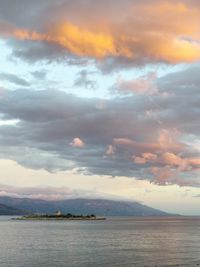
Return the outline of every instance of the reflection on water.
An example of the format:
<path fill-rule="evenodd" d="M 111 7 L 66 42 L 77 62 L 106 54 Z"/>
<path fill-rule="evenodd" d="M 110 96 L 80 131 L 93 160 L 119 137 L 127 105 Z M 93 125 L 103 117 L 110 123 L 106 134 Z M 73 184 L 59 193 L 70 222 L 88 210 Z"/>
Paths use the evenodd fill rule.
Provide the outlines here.
<path fill-rule="evenodd" d="M 0 267 L 99 267 L 106 266 L 110 267 L 115 266 L 139 267 L 146 266 L 196 266 L 200 265 L 200 218 L 184 218 L 180 217 L 174 218 L 109 218 L 105 221 L 13 221 L 8 217 L 0 217 Z"/>

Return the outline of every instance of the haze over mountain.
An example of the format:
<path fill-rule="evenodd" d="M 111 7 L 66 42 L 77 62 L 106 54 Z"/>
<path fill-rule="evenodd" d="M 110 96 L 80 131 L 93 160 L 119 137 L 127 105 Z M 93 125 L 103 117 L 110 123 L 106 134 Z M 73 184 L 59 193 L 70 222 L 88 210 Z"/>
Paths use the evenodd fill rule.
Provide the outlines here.
<path fill-rule="evenodd" d="M 54 213 L 58 210 L 64 213 L 83 214 L 92 214 L 107 216 L 165 216 L 169 214 L 160 210 L 155 209 L 139 203 L 137 202 L 119 201 L 100 199 L 71 199 L 55 201 L 39 200 L 24 198 L 0 197 L 0 203 L 11 206 L 16 209 L 25 210 L 29 212 L 36 213 Z"/>

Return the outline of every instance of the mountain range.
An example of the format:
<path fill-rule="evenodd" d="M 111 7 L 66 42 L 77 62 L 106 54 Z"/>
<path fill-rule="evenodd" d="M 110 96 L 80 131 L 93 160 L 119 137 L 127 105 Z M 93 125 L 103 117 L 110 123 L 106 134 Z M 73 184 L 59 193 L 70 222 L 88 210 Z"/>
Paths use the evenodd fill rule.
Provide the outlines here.
<path fill-rule="evenodd" d="M 93 214 L 101 216 L 165 216 L 170 215 L 163 211 L 156 209 L 152 208 L 137 202 L 122 201 L 99 199 L 72 199 L 53 201 L 42 200 L 38 199 L 20 198 L 4 197 L 0 197 L 0 215 L 18 215 L 26 213 L 28 214 L 33 213 L 48 213 L 46 214 L 54 213 L 59 210 L 63 213 L 82 214 L 84 215 L 89 214 Z"/>
<path fill-rule="evenodd" d="M 28 212 L 23 211 L 23 210 L 12 207 L 2 204 L 0 204 L 0 215 L 8 215 L 12 216 L 13 215 L 23 215 L 27 213 Z"/>

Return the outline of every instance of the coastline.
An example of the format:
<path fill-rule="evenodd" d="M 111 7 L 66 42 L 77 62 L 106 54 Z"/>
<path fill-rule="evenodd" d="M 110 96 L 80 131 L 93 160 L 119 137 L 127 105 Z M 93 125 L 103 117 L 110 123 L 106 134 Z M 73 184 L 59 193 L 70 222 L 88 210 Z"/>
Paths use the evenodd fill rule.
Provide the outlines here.
<path fill-rule="evenodd" d="M 20 220 L 27 221 L 98 221 L 105 220 L 107 219 L 103 217 L 97 218 L 40 218 L 42 217 L 38 218 L 28 218 L 23 217 L 19 218 L 12 218 L 12 220 L 18 220 L 22 221 Z"/>

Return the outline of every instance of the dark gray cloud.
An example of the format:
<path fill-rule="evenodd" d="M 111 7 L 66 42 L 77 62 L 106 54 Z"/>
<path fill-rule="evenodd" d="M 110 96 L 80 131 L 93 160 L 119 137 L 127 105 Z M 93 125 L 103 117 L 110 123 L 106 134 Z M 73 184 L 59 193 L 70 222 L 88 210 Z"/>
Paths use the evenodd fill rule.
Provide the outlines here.
<path fill-rule="evenodd" d="M 95 80 L 91 79 L 91 75 L 95 73 L 90 71 L 90 72 L 86 70 L 83 70 L 78 73 L 77 77 L 74 82 L 74 86 L 82 87 L 85 88 L 92 89 L 94 90 L 97 86 L 97 84 Z"/>
<path fill-rule="evenodd" d="M 71 58 L 75 58 L 70 55 L 62 48 L 54 44 L 48 44 L 48 45 L 42 42 L 24 41 L 20 41 L 14 40 L 12 39 L 7 42 L 13 49 L 10 56 L 11 59 L 16 58 L 18 58 L 28 62 L 32 64 L 38 61 L 42 61 L 47 63 L 56 62 L 70 61 L 70 62 L 69 63 L 73 64 L 70 60 Z"/>
<path fill-rule="evenodd" d="M 0 0 L 0 20 L 5 21 L 9 21 L 10 23 L 11 24 L 16 25 L 22 27 L 28 26 L 32 28 L 34 27 L 38 28 L 40 27 L 43 20 L 42 14 L 46 12 L 47 8 L 56 2 L 52 0 L 45 0 L 41 1 L 37 0 L 33 1 L 21 0 L 9 0 L 3 1 L 5 0 Z M 62 1 L 57 0 L 56 3 L 58 4 L 62 2 Z"/>

